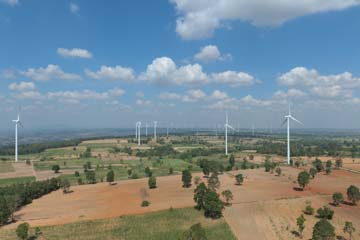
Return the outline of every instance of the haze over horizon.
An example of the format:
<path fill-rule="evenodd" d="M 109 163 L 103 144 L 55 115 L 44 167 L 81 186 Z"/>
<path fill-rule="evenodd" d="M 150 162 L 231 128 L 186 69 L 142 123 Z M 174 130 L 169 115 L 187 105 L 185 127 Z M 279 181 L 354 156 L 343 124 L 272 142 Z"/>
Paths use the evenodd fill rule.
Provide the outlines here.
<path fill-rule="evenodd" d="M 306 125 L 300 126 L 293 124 L 294 128 L 360 128 L 360 70 L 359 66 L 360 52 L 360 0 L 303 1 L 295 4 L 291 1 L 262 0 L 250 1 L 221 0 L 117 1 L 68 1 L 0 0 L 0 29 L 1 35 L 0 54 L 0 130 L 12 129 L 19 105 L 25 129 L 54 128 L 61 126 L 65 128 L 123 128 L 134 127 L 135 121 L 150 122 L 157 120 L 163 128 L 171 124 L 210 127 L 224 123 L 226 110 L 229 114 L 229 123 L 242 128 L 250 128 L 252 124 L 259 128 L 273 127 L 279 128 L 287 111 L 287 104 L 291 101 L 294 115 Z"/>

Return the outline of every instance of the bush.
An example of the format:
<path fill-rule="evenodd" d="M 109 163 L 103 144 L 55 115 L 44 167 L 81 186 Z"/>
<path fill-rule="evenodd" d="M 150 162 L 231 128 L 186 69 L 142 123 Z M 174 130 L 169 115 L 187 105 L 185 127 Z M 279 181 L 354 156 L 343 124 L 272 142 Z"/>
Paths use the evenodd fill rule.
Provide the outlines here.
<path fill-rule="evenodd" d="M 313 215 L 314 213 L 314 208 L 310 205 L 312 204 L 307 204 L 307 206 L 305 208 L 304 213 L 307 215 Z"/>
<path fill-rule="evenodd" d="M 171 166 L 169 169 L 169 175 L 172 175 L 173 173 L 173 168 Z"/>
<path fill-rule="evenodd" d="M 321 220 L 317 222 L 314 226 L 313 231 L 312 240 L 331 240 L 335 239 L 336 235 L 335 233 L 335 229 L 331 224 L 330 222 L 325 219 L 321 219 Z"/>
<path fill-rule="evenodd" d="M 347 190 L 347 196 L 349 200 L 354 204 L 352 205 L 356 205 L 356 204 L 360 199 L 360 195 L 359 188 L 355 187 L 357 186 L 351 185 Z"/>
<path fill-rule="evenodd" d="M 192 176 L 190 171 L 189 170 L 185 170 L 183 171 L 182 172 L 182 177 L 183 187 L 187 188 L 191 186 Z"/>
<path fill-rule="evenodd" d="M 333 217 L 334 211 L 329 208 L 330 207 L 324 206 L 323 208 L 319 208 L 317 211 L 318 217 L 324 219 L 331 220 Z"/>
<path fill-rule="evenodd" d="M 147 177 L 151 177 L 152 175 L 152 173 L 149 167 L 146 167 L 145 170 L 145 174 Z"/>
<path fill-rule="evenodd" d="M 305 187 L 310 181 L 310 177 L 309 173 L 308 173 L 305 171 L 301 172 L 300 172 L 298 176 L 298 183 L 301 188 L 302 186 L 303 191 Z"/>
<path fill-rule="evenodd" d="M 16 229 L 16 234 L 20 240 L 21 239 L 24 240 L 28 238 L 29 234 L 29 224 L 27 223 L 23 223 L 19 225 Z"/>
<path fill-rule="evenodd" d="M 335 206 L 339 205 L 344 199 L 342 193 L 338 192 L 337 192 L 332 195 L 333 203 Z"/>
<path fill-rule="evenodd" d="M 148 207 L 150 204 L 150 202 L 146 200 L 144 200 L 143 202 L 142 200 L 141 207 Z"/>
<path fill-rule="evenodd" d="M 54 172 L 55 173 L 59 173 L 60 169 L 60 166 L 58 165 L 54 165 L 53 164 L 52 169 Z"/>
<path fill-rule="evenodd" d="M 153 176 L 151 176 L 148 181 L 148 185 L 150 189 L 153 189 L 157 187 L 156 182 L 156 178 Z"/>
<path fill-rule="evenodd" d="M 86 174 L 86 180 L 88 184 L 95 184 L 96 182 L 96 175 L 94 171 L 87 171 Z"/>
<path fill-rule="evenodd" d="M 212 173 L 212 174 L 208 180 L 208 188 L 213 191 L 214 191 L 218 188 L 220 187 L 220 182 L 217 174 L 216 173 Z"/>
<path fill-rule="evenodd" d="M 204 229 L 203 228 L 200 223 L 199 223 L 192 225 L 188 231 L 184 232 L 180 240 L 207 240 L 206 234 Z"/>
<path fill-rule="evenodd" d="M 82 178 L 79 178 L 77 179 L 78 185 L 83 185 L 83 181 Z"/>
<path fill-rule="evenodd" d="M 196 203 L 196 204 L 195 208 L 199 210 L 204 209 L 204 199 L 205 195 L 209 190 L 204 183 L 201 183 L 195 188 L 194 193 L 194 200 Z"/>
<path fill-rule="evenodd" d="M 277 167 L 275 170 L 275 171 L 279 177 L 281 175 L 282 171 L 280 167 Z"/>
<path fill-rule="evenodd" d="M 222 216 L 222 210 L 224 209 L 224 205 L 222 201 L 220 200 L 219 196 L 216 192 L 212 191 L 207 191 L 204 196 L 204 213 L 206 217 L 209 217 L 214 219 L 219 218 Z"/>
<path fill-rule="evenodd" d="M 8 203 L 5 198 L 6 197 L 0 196 L 0 226 L 6 224 L 12 213 L 10 209 L 10 207 Z"/>
<path fill-rule="evenodd" d="M 80 173 L 77 171 L 75 171 L 75 177 L 80 177 Z"/>
<path fill-rule="evenodd" d="M 316 172 L 321 172 L 324 168 L 324 167 L 320 159 L 316 159 L 313 163 L 314 168 L 318 171 Z"/>
<path fill-rule="evenodd" d="M 65 193 L 65 194 L 69 192 L 71 184 L 70 186 L 70 184 L 69 180 L 65 178 L 65 179 L 62 180 L 61 185 L 63 189 L 63 193 Z"/>
<path fill-rule="evenodd" d="M 226 201 L 226 204 L 229 205 L 231 200 L 233 200 L 233 195 L 231 191 L 229 190 L 224 190 L 222 193 L 222 194 Z"/>
<path fill-rule="evenodd" d="M 309 171 L 310 176 L 311 174 L 312 179 L 314 179 L 318 171 L 314 168 L 310 168 Z"/>
<path fill-rule="evenodd" d="M 114 182 L 114 172 L 115 171 L 111 170 L 107 173 L 106 181 L 110 184 L 113 182 Z"/>
<path fill-rule="evenodd" d="M 235 176 L 236 182 L 237 185 L 241 185 L 242 184 L 244 179 L 242 174 L 238 174 Z"/>

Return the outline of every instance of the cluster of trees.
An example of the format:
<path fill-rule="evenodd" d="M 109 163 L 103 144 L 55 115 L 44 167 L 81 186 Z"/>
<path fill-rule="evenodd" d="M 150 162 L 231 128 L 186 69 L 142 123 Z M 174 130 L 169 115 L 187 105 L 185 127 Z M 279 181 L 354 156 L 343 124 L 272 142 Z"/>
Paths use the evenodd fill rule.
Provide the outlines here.
<path fill-rule="evenodd" d="M 224 171 L 224 167 L 222 163 L 220 162 L 214 161 L 210 161 L 206 159 L 200 159 L 197 163 L 200 168 L 202 169 L 203 173 L 207 178 L 211 172 L 214 173 L 221 173 Z"/>
<path fill-rule="evenodd" d="M 203 182 L 198 185 L 194 191 L 194 200 L 196 204 L 195 208 L 199 210 L 204 210 L 204 215 L 211 218 L 216 219 L 214 218 L 219 218 L 222 216 L 222 212 L 224 208 L 224 203 L 220 200 L 219 196 L 216 192 L 209 188 Z"/>
<path fill-rule="evenodd" d="M 23 206 L 32 202 L 32 200 L 42 197 L 42 196 L 51 192 L 57 190 L 61 187 L 61 182 L 57 178 L 53 178 L 49 180 L 31 182 L 23 184 L 15 184 L 11 186 L 0 187 L 0 225 L 6 224 L 10 218 L 13 218 L 13 213 L 17 210 Z"/>
<path fill-rule="evenodd" d="M 132 149 L 130 147 L 126 147 L 126 146 L 122 148 L 118 147 L 114 147 L 109 150 L 109 153 L 119 153 L 121 152 L 129 154 L 127 155 L 132 155 Z"/>
<path fill-rule="evenodd" d="M 91 148 L 89 147 L 87 147 L 85 151 L 82 153 L 80 153 L 80 158 L 90 158 L 91 156 Z"/>
<path fill-rule="evenodd" d="M 223 153 L 223 149 L 217 148 L 196 148 L 194 149 L 188 150 L 179 154 L 179 158 L 183 160 L 186 159 L 190 159 L 195 157 L 208 156 L 215 154 Z"/>
<path fill-rule="evenodd" d="M 67 140 L 65 141 L 44 142 L 42 143 L 33 143 L 29 144 L 19 145 L 18 148 L 19 153 L 24 154 L 36 153 L 40 153 L 50 148 L 59 148 L 63 147 L 76 146 L 81 143 L 81 140 Z M 0 155 L 14 155 L 15 151 L 13 145 L 9 146 L 5 146 L 0 148 Z"/>
<path fill-rule="evenodd" d="M 176 155 L 177 152 L 175 151 L 171 145 L 167 144 L 167 145 L 156 146 L 152 148 L 149 150 L 142 151 L 138 151 L 136 154 L 136 156 L 141 157 L 158 157 L 163 158 L 161 157 L 172 155 Z"/>

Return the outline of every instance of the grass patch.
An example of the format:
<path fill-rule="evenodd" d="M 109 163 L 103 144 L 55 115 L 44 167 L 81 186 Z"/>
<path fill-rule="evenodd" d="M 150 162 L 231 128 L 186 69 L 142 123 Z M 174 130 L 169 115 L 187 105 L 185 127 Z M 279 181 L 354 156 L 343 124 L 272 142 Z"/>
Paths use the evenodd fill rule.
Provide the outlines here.
<path fill-rule="evenodd" d="M 78 240 L 82 239 L 93 240 L 108 240 L 112 239 L 133 240 L 162 240 L 177 239 L 192 225 L 200 222 L 204 228 L 207 236 L 209 240 L 215 240 L 219 239 L 226 240 L 236 240 L 224 219 L 215 220 L 205 219 L 203 213 L 191 208 L 185 209 L 173 209 L 141 215 L 124 216 L 110 219 L 106 219 L 91 221 L 85 221 L 76 223 L 57 226 L 41 227 L 42 232 L 45 239 L 50 239 L 54 240 L 67 239 Z M 0 230 L 0 239 L 5 240 L 13 240 L 17 239 L 14 230 Z"/>
<path fill-rule="evenodd" d="M 36 180 L 34 176 L 28 176 L 30 177 L 26 177 L 12 178 L 0 179 L 0 187 L 3 186 L 15 184 L 21 183 L 34 182 Z"/>
<path fill-rule="evenodd" d="M 14 169 L 11 162 L 0 162 L 0 173 L 14 172 Z"/>

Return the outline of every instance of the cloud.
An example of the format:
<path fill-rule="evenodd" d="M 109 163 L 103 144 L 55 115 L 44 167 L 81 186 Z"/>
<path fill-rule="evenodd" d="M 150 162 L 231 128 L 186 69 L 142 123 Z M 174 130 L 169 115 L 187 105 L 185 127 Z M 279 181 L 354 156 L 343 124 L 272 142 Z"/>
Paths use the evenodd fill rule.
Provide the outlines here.
<path fill-rule="evenodd" d="M 307 94 L 304 92 L 300 90 L 296 89 L 290 89 L 286 92 L 282 91 L 281 90 L 277 91 L 273 94 L 273 98 L 275 99 L 282 100 L 289 98 L 301 98 L 306 96 Z"/>
<path fill-rule="evenodd" d="M 65 91 L 49 92 L 46 96 L 50 99 L 64 99 L 85 100 L 105 100 L 113 98 L 122 96 L 125 92 L 123 89 L 118 88 L 114 88 L 104 92 L 98 92 L 90 90 L 74 91 Z"/>
<path fill-rule="evenodd" d="M 223 56 L 216 45 L 208 45 L 202 48 L 201 48 L 199 53 L 195 54 L 194 59 L 197 60 L 204 62 L 207 62 L 219 60 L 226 60 L 231 59 L 231 55 L 229 54 L 224 54 Z"/>
<path fill-rule="evenodd" d="M 16 77 L 16 71 L 12 69 L 7 69 L 3 70 L 1 75 L 6 79 L 15 79 Z"/>
<path fill-rule="evenodd" d="M 73 73 L 67 73 L 62 70 L 58 65 L 49 64 L 46 68 L 41 67 L 36 69 L 34 68 L 29 68 L 28 70 L 21 72 L 21 74 L 34 80 L 39 81 L 48 81 L 52 79 L 71 80 L 81 80 L 81 76 Z"/>
<path fill-rule="evenodd" d="M 290 87 L 295 87 L 302 88 L 307 90 L 311 93 L 319 97 L 347 98 L 352 96 L 352 91 L 360 87 L 360 78 L 354 77 L 350 72 L 345 72 L 340 74 L 332 75 L 321 75 L 317 70 L 313 69 L 308 69 L 304 67 L 296 67 L 278 77 L 279 84 L 284 85 Z"/>
<path fill-rule="evenodd" d="M 258 82 L 253 76 L 249 74 L 244 72 L 226 71 L 225 72 L 219 73 L 215 73 L 211 75 L 212 78 L 215 83 L 228 84 L 233 87 L 248 86 L 250 86 Z"/>
<path fill-rule="evenodd" d="M 43 99 L 46 97 L 44 96 L 39 92 L 35 90 L 30 90 L 28 91 L 22 91 L 17 93 L 13 95 L 16 98 L 23 99 L 34 100 L 38 100 Z"/>
<path fill-rule="evenodd" d="M 15 83 L 10 84 L 8 87 L 10 90 L 15 91 L 26 91 L 35 90 L 36 88 L 34 83 L 32 82 L 20 82 L 19 84 Z"/>
<path fill-rule="evenodd" d="M 200 0 L 196 1 L 190 0 L 170 0 L 175 6 L 178 13 L 178 17 L 176 21 L 176 32 L 184 39 L 201 39 L 211 37 L 216 29 L 223 27 L 230 21 L 243 21 L 248 22 L 257 27 L 271 27 L 278 26 L 290 20 L 307 15 L 330 11 L 341 10 L 354 6 L 359 5 L 360 1 L 356 0 L 329 0 L 325 1 L 321 0 L 316 0 L 298 1 L 295 3 L 291 0 L 250 0 Z"/>
<path fill-rule="evenodd" d="M 76 14 L 79 12 L 80 8 L 78 5 L 72 2 L 69 4 L 69 9 L 71 13 Z"/>
<path fill-rule="evenodd" d="M 182 96 L 180 94 L 168 92 L 164 92 L 160 94 L 159 94 L 158 98 L 164 100 L 177 100 L 182 98 Z"/>
<path fill-rule="evenodd" d="M 88 59 L 93 57 L 92 53 L 85 49 L 76 48 L 70 49 L 62 48 L 58 48 L 57 51 L 58 54 L 63 57 L 78 58 L 86 58 Z"/>
<path fill-rule="evenodd" d="M 194 90 L 192 89 L 187 91 L 186 95 L 183 96 L 182 101 L 185 102 L 196 102 L 200 100 L 204 100 L 206 98 L 206 94 L 201 90 L 200 89 Z"/>
<path fill-rule="evenodd" d="M 137 99 L 136 101 L 136 105 L 141 106 L 149 106 L 153 103 L 149 100 L 141 99 Z"/>
<path fill-rule="evenodd" d="M 167 57 L 161 57 L 153 60 L 151 64 L 147 66 L 146 72 L 145 72 L 140 75 L 140 79 L 143 80 L 160 85 L 192 85 L 203 84 L 208 82 L 208 78 L 207 74 L 203 72 L 201 65 L 197 64 L 191 64 L 179 67 L 177 67 L 173 60 Z"/>
<path fill-rule="evenodd" d="M 123 67 L 118 65 L 113 67 L 107 66 L 101 66 L 100 70 L 96 72 L 90 71 L 92 70 L 85 69 L 85 74 L 90 77 L 96 79 L 116 80 L 120 80 L 129 81 L 135 80 L 135 76 L 134 71 L 132 68 Z"/>
<path fill-rule="evenodd" d="M 15 6 L 19 4 L 19 1 L 17 0 L 0 0 L 0 2 L 2 2 L 11 6 Z"/>
<path fill-rule="evenodd" d="M 226 92 L 218 91 L 220 90 L 216 90 L 212 93 L 211 98 L 216 99 L 225 99 L 229 98 L 229 97 Z"/>

